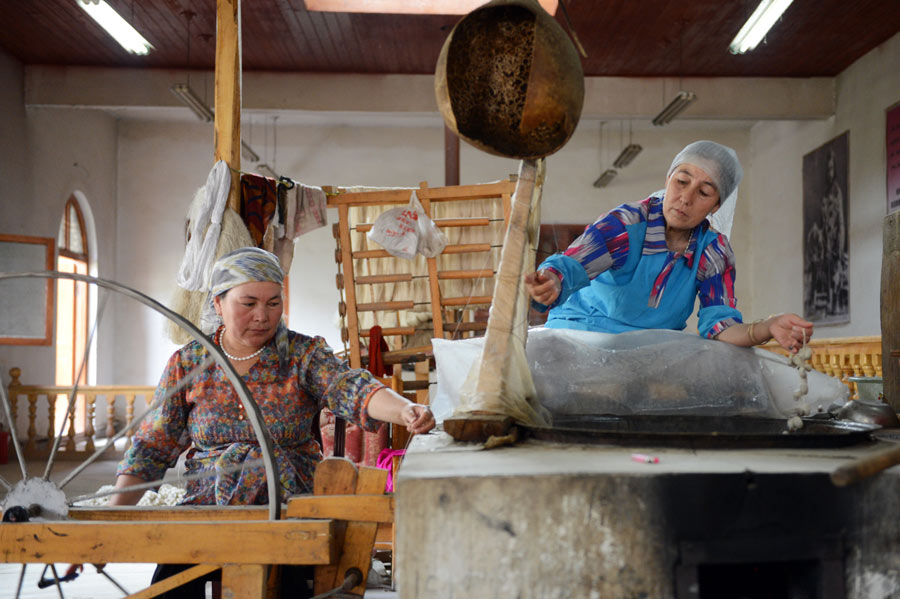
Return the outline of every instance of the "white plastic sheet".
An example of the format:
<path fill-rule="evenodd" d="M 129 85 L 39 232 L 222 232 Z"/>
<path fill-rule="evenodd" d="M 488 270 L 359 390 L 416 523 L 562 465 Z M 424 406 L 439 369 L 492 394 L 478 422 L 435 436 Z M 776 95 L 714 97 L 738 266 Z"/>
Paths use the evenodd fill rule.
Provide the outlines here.
<path fill-rule="evenodd" d="M 785 418 L 795 414 L 797 405 L 793 395 L 800 382 L 797 372 L 784 358 L 766 350 L 742 348 L 722 342 L 703 339 L 694 334 L 664 330 L 638 331 L 614 335 L 610 334 L 558 329 L 533 328 L 529 331 L 526 352 L 538 400 L 552 415 L 569 417 L 579 414 L 681 414 L 725 416 L 734 415 Z M 450 415 L 458 408 L 460 393 L 469 371 L 479 358 L 483 338 L 455 341 L 433 340 L 437 369 L 437 386 L 432 408 L 439 422 Z M 809 394 L 803 399 L 810 404 L 813 413 L 826 410 L 832 403 L 847 400 L 848 388 L 835 378 L 813 371 L 808 374 Z"/>

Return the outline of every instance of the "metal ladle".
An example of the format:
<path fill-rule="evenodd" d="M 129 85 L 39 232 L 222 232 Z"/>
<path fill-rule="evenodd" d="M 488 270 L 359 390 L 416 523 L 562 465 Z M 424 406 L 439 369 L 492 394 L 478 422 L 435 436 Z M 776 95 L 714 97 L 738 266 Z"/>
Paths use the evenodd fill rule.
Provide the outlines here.
<path fill-rule="evenodd" d="M 560 149 L 572 135 L 580 118 L 584 96 L 584 77 L 578 53 L 562 28 L 535 0 L 494 0 L 466 15 L 453 29 L 444 43 L 435 71 L 435 88 L 437 103 L 448 127 L 472 145 L 491 154 L 520 159 L 534 159 L 544 157 Z"/>

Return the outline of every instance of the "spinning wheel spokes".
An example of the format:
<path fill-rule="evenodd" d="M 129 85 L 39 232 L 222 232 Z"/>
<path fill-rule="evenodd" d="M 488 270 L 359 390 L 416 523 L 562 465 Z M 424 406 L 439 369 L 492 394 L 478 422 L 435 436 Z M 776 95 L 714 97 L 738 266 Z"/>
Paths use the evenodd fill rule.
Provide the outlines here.
<path fill-rule="evenodd" d="M 78 385 L 84 373 L 84 369 L 90 354 L 90 349 L 98 326 L 106 307 L 107 301 L 105 297 L 103 302 L 98 309 L 97 316 L 91 328 L 78 369 L 77 373 L 74 379 L 72 390 L 68 398 L 67 408 L 58 433 L 55 437 L 54 441 L 43 476 L 43 480 L 48 480 L 59 449 L 60 444 L 65 433 L 66 425 L 74 415 L 77 403 L 77 395 Z"/>
<path fill-rule="evenodd" d="M 157 404 L 176 393 L 185 385 L 212 365 L 214 361 L 219 363 L 241 402 L 248 420 L 252 427 L 261 450 L 269 499 L 268 510 L 270 519 L 275 520 L 280 517 L 280 480 L 273 455 L 273 444 L 258 407 L 240 376 L 218 347 L 191 323 L 181 316 L 145 295 L 118 283 L 86 275 L 48 271 L 21 273 L 0 273 L 0 280 L 20 278 L 39 278 L 68 279 L 96 285 L 101 288 L 116 292 L 145 305 L 174 321 L 190 333 L 192 337 L 206 349 L 210 357 L 186 375 L 177 388 L 171 389 L 140 415 L 75 468 L 58 485 L 60 489 L 67 485 L 87 467 L 113 446 L 116 441 L 136 428 L 147 414 L 151 413 Z M 20 467 L 23 481 L 28 480 L 28 473 L 23 449 L 20 444 L 17 435 L 12 434 L 13 442 Z M 48 479 L 58 453 L 59 444 L 63 435 L 62 430 L 55 440 L 44 474 L 44 480 Z M 70 395 L 62 429 L 75 408 L 78 387 L 75 383 Z M 0 398 L 7 422 L 13 423 L 6 390 L 0 385 Z M 78 371 L 83 370 L 90 348 L 90 340 L 85 349 Z M 0 483 L 9 493 L 17 486 L 3 478 Z M 99 316 L 90 334 L 92 340 L 100 320 Z M 199 477 L 212 475 L 209 473 L 201 473 Z"/>
<path fill-rule="evenodd" d="M 216 361 L 212 358 L 208 358 L 186 375 L 178 384 L 148 406 L 139 416 L 108 440 L 105 445 L 97 449 L 94 454 L 87 458 L 58 484 L 60 488 L 64 487 L 87 467 L 108 450 L 115 446 L 115 442 L 133 431 L 143 420 L 149 414 L 158 406 L 177 393 L 194 379 L 200 373 L 204 371 Z"/>

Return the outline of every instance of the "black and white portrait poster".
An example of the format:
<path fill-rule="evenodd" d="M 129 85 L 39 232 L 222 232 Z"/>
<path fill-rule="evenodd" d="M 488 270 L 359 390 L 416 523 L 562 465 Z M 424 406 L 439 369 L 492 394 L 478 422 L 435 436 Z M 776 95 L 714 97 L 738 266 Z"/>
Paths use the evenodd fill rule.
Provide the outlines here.
<path fill-rule="evenodd" d="M 849 155 L 849 133 L 845 132 L 803 157 L 803 191 L 804 318 L 820 324 L 834 324 L 850 322 L 849 305 L 848 169 Z"/>

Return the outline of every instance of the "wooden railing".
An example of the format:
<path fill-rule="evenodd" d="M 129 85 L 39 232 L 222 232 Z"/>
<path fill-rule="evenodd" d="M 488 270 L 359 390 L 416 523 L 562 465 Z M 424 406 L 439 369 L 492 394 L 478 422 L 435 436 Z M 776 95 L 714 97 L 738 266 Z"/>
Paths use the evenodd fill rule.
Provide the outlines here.
<path fill-rule="evenodd" d="M 808 346 L 813 349 L 813 356 L 810 362 L 814 369 L 839 379 L 847 385 L 851 393 L 851 398 L 857 398 L 858 394 L 855 383 L 849 380 L 849 377 L 882 377 L 882 344 L 881 335 L 823 339 L 812 339 Z M 770 342 L 762 348 L 787 356 L 789 354 L 774 342 Z"/>
<path fill-rule="evenodd" d="M 58 454 L 61 459 L 83 459 L 96 451 L 95 439 L 98 435 L 95 429 L 95 412 L 98 398 L 105 399 L 106 415 L 105 438 L 111 438 L 115 435 L 116 407 L 120 399 L 125 403 L 125 428 L 133 422 L 136 398 L 142 397 L 149 406 L 155 390 L 153 386 L 107 385 L 103 386 L 83 386 L 78 388 L 77 399 L 83 430 L 78 431 L 75 409 L 69 415 L 64 438 L 60 443 Z M 9 395 L 12 420 L 16 423 L 21 398 L 27 400 L 28 422 L 26 431 L 16 430 L 17 437 L 23 442 L 23 450 L 26 458 L 43 458 L 48 456 L 57 434 L 55 422 L 57 398 L 67 397 L 71 392 L 71 386 L 23 385 L 20 380 L 21 368 L 12 368 L 9 372 L 11 379 L 9 386 Z M 45 410 L 47 427 L 46 434 L 39 435 L 37 428 L 39 410 Z M 125 436 L 125 449 L 131 444 L 131 433 Z M 109 450 L 109 458 L 117 457 L 115 450 Z"/>

